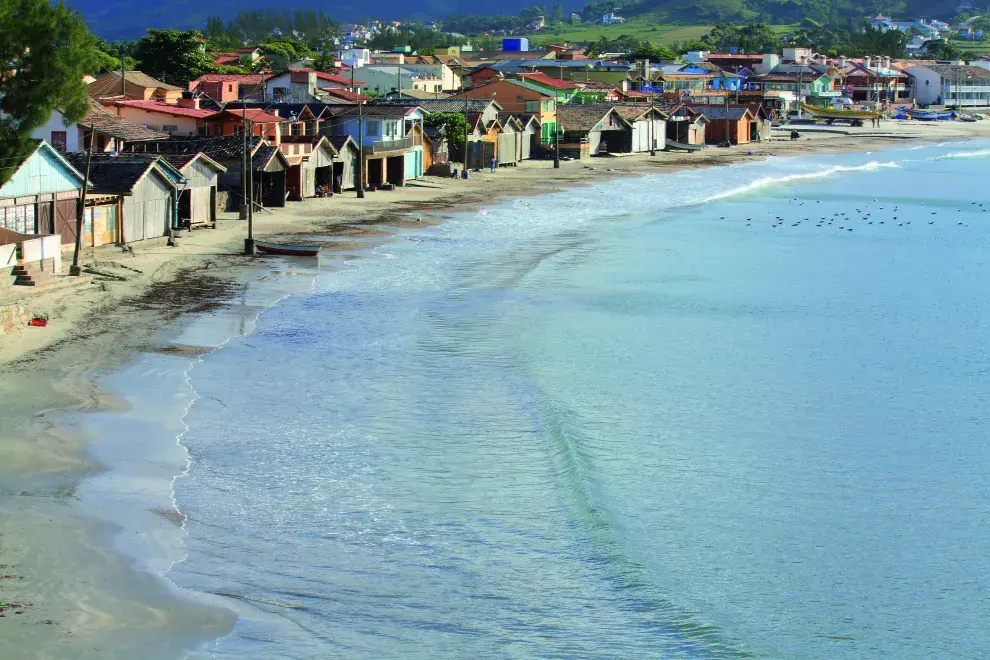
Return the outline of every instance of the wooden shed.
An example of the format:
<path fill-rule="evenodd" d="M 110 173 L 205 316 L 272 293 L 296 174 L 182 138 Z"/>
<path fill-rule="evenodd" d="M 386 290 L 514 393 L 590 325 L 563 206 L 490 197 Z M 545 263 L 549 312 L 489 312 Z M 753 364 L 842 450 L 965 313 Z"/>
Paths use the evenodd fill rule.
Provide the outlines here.
<path fill-rule="evenodd" d="M 290 165 L 287 174 L 288 199 L 297 201 L 316 196 L 317 187 L 331 186 L 333 181 L 333 167 L 337 151 L 324 135 L 296 135 L 283 137 L 279 146 Z"/>
<path fill-rule="evenodd" d="M 615 104 L 615 110 L 632 124 L 632 135 L 631 148 L 634 153 L 648 152 L 652 149 L 661 150 L 665 148 L 666 136 L 666 114 L 654 107 L 639 102 Z"/>
<path fill-rule="evenodd" d="M 190 228 L 200 226 L 216 227 L 219 176 L 228 169 L 201 152 L 191 154 L 169 154 L 163 158 L 182 175 L 184 182 L 179 194 L 177 227 Z"/>
<path fill-rule="evenodd" d="M 520 147 L 523 135 L 522 134 L 523 129 L 522 122 L 509 114 L 499 119 L 503 131 L 498 136 L 497 162 L 499 166 L 516 165 L 520 159 Z"/>
<path fill-rule="evenodd" d="M 610 104 L 587 104 L 585 105 L 562 105 L 557 107 L 558 117 L 563 134 L 561 141 L 561 152 L 579 158 L 610 153 L 629 153 L 632 149 L 632 125 Z"/>
<path fill-rule="evenodd" d="M 115 231 L 108 231 L 102 242 L 115 242 L 124 243 L 161 237 L 168 235 L 175 219 L 178 202 L 178 192 L 181 184 L 177 182 L 175 170 L 160 158 L 140 154 L 102 155 L 98 157 L 94 154 L 90 168 L 90 180 L 92 184 L 92 192 L 98 195 L 116 195 L 121 197 Z M 86 154 L 68 154 L 69 159 L 77 168 L 85 166 Z"/>
<path fill-rule="evenodd" d="M 358 170 L 360 159 L 360 153 L 357 145 L 349 135 L 340 135 L 336 136 L 328 136 L 327 139 L 337 152 L 336 158 L 334 162 L 334 192 L 354 189 L 358 180 Z"/>
<path fill-rule="evenodd" d="M 25 235 L 38 235 L 60 234 L 64 244 L 74 243 L 78 201 L 83 181 L 83 175 L 48 143 L 41 139 L 33 152 L 23 160 L 7 182 L 0 186 L 0 228 Z"/>

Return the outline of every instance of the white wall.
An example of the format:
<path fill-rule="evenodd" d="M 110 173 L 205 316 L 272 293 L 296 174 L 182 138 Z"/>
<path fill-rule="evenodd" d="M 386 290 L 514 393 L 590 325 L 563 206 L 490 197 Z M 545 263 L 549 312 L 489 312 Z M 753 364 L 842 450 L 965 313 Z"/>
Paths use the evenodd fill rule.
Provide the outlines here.
<path fill-rule="evenodd" d="M 197 136 L 198 123 L 197 118 L 181 116 L 174 116 L 138 108 L 120 106 L 109 109 L 128 121 L 140 125 L 146 125 L 151 129 L 169 133 L 178 136 Z M 164 129 L 166 125 L 174 126 L 178 129 L 174 131 Z"/>
<path fill-rule="evenodd" d="M 52 142 L 51 135 L 53 131 L 62 131 L 66 133 L 66 151 L 70 153 L 82 151 L 79 138 L 80 132 L 77 126 L 74 123 L 67 127 L 63 122 L 63 116 L 59 111 L 55 110 L 51 114 L 48 121 L 45 125 L 32 132 L 32 137 L 36 139 L 43 139 L 51 144 Z"/>
<path fill-rule="evenodd" d="M 941 91 L 941 79 L 940 75 L 922 66 L 914 66 L 904 70 L 915 79 L 913 86 L 916 101 L 920 104 L 934 104 L 938 101 Z"/>

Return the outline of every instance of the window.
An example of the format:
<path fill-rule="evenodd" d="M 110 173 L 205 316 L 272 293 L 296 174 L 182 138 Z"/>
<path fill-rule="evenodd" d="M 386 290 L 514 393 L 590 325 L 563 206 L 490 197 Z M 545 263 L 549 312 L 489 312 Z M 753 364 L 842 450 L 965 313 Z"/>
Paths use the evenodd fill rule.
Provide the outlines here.
<path fill-rule="evenodd" d="M 205 126 L 199 126 L 197 129 L 197 135 L 203 137 L 209 136 L 208 135 L 208 127 L 204 125 Z"/>
<path fill-rule="evenodd" d="M 233 86 L 234 85 L 230 84 L 228 86 L 228 92 L 233 92 Z"/>
<path fill-rule="evenodd" d="M 294 123 L 290 125 L 290 135 L 297 136 L 302 134 L 302 126 L 298 123 Z"/>
<path fill-rule="evenodd" d="M 366 122 L 366 135 L 370 137 L 379 137 L 381 134 L 381 121 L 379 120 L 368 119 Z"/>
<path fill-rule="evenodd" d="M 23 234 L 35 234 L 35 209 L 34 205 L 28 205 L 26 206 L 16 206 L 0 208 L 0 227 L 12 231 Z"/>
<path fill-rule="evenodd" d="M 535 113 L 539 112 L 540 108 L 540 103 L 537 101 L 526 101 L 526 113 Z"/>
<path fill-rule="evenodd" d="M 52 131 L 50 143 L 57 151 L 64 153 L 67 147 L 67 135 L 66 131 Z"/>
<path fill-rule="evenodd" d="M 171 134 L 178 132 L 178 125 L 163 125 L 162 128 L 163 132 Z"/>

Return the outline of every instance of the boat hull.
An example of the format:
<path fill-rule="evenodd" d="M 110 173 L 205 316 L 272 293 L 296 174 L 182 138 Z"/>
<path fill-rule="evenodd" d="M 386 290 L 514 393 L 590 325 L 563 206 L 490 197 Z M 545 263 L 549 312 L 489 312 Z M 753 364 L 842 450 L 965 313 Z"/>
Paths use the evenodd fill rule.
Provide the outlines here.
<path fill-rule="evenodd" d="M 700 151 L 704 149 L 704 145 L 695 145 L 682 143 L 669 139 L 665 140 L 666 150 Z"/>
<path fill-rule="evenodd" d="M 881 116 L 881 114 L 873 111 L 851 110 L 833 110 L 802 104 L 803 110 L 809 113 L 813 118 L 820 119 L 845 120 L 846 121 L 852 120 L 873 119 Z"/>
<path fill-rule="evenodd" d="M 255 246 L 258 252 L 275 255 L 313 257 L 318 256 L 322 246 L 310 246 L 272 243 L 256 241 Z"/>

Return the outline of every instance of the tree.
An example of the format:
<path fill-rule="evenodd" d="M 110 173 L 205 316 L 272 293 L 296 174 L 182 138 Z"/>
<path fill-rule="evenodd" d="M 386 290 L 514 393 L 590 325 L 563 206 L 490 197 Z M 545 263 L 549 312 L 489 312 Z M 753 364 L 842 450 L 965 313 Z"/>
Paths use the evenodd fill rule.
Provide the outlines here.
<path fill-rule="evenodd" d="M 875 29 L 867 24 L 851 45 L 850 54 L 856 56 L 874 56 L 879 55 L 900 58 L 904 55 L 905 48 L 910 38 L 907 33 L 897 30 L 890 30 L 886 31 Z"/>
<path fill-rule="evenodd" d="M 455 112 L 436 112 L 427 114 L 424 119 L 424 124 L 433 128 L 437 128 L 446 141 L 451 159 L 458 155 L 463 153 L 466 133 L 469 127 L 467 120 L 463 114 Z"/>
<path fill-rule="evenodd" d="M 327 72 L 336 68 L 336 58 L 330 53 L 321 53 L 315 57 L 313 64 L 313 68 L 319 71 Z"/>
<path fill-rule="evenodd" d="M 564 20 L 564 12 L 562 4 L 558 2 L 559 3 L 554 4 L 551 11 L 550 20 L 553 23 L 562 23 Z"/>
<path fill-rule="evenodd" d="M 653 62 L 669 60 L 674 60 L 678 57 L 673 51 L 668 48 L 661 46 L 657 46 L 645 41 L 629 54 L 632 60 L 649 60 Z"/>
<path fill-rule="evenodd" d="M 722 23 L 713 27 L 712 31 L 702 39 L 712 51 L 727 52 L 734 48 L 747 53 L 767 53 L 778 52 L 781 47 L 780 41 L 770 26 L 764 23 L 756 23 L 740 26 L 730 23 Z"/>
<path fill-rule="evenodd" d="M 161 78 L 166 82 L 183 84 L 205 73 L 213 71 L 212 58 L 206 53 L 204 45 L 197 39 L 202 35 L 197 31 L 189 31 L 148 29 L 146 35 L 138 41 L 134 56 L 140 69 L 149 75 Z"/>
<path fill-rule="evenodd" d="M 60 2 L 52 4 L 47 0 L 7 0 L 0 4 L 0 59 L 4 64 L 0 73 L 0 182 L 6 182 L 22 159 L 35 148 L 30 134 L 49 120 L 53 110 L 60 109 L 67 122 L 78 122 L 89 112 L 89 101 L 83 75 L 97 70 L 99 63 L 95 40 L 79 14 Z"/>
<path fill-rule="evenodd" d="M 961 50 L 950 41 L 943 39 L 932 39 L 924 42 L 923 47 L 924 52 L 930 57 L 937 60 L 955 60 L 960 58 L 962 54 Z"/>

